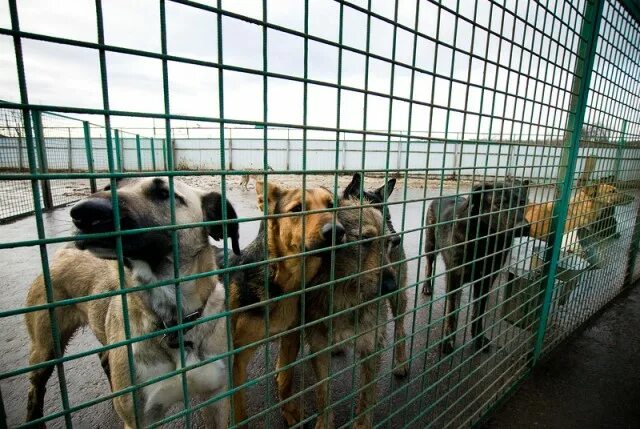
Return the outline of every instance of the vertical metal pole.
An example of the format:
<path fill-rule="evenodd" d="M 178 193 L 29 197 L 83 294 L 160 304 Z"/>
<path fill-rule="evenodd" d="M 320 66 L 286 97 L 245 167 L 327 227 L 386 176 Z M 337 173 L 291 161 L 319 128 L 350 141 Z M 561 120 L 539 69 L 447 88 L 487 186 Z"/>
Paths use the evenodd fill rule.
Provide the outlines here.
<path fill-rule="evenodd" d="M 142 171 L 142 164 L 141 151 L 140 138 L 139 134 L 136 134 L 136 147 L 137 161 L 138 171 Z"/>
<path fill-rule="evenodd" d="M 556 276 L 557 267 L 569 202 L 579 149 L 580 137 L 585 114 L 596 48 L 596 42 L 599 32 L 602 15 L 604 0 L 588 0 L 585 4 L 585 11 L 580 34 L 581 39 L 572 88 L 572 94 L 561 164 L 558 170 L 558 184 L 561 184 L 560 191 L 560 199 L 554 206 L 552 221 L 550 227 L 549 245 L 545 255 L 546 265 L 541 284 L 545 284 L 545 292 L 531 365 L 535 365 L 539 359 L 543 345 Z"/>
<path fill-rule="evenodd" d="M 342 142 L 343 142 L 342 147 L 342 169 L 345 170 L 346 168 L 347 145 L 346 135 L 347 134 L 343 133 L 343 137 Z"/>
<path fill-rule="evenodd" d="M 399 138 L 397 142 L 397 170 L 400 170 L 402 167 L 402 161 L 401 163 L 402 157 L 402 140 Z"/>
<path fill-rule="evenodd" d="M 18 166 L 20 172 L 24 169 L 24 163 L 23 146 L 21 133 L 18 133 L 17 135 L 18 147 L 18 151 L 19 164 Z"/>
<path fill-rule="evenodd" d="M 68 127 L 68 168 L 69 172 L 73 172 L 73 157 L 72 144 L 71 133 L 71 129 L 72 128 Z"/>
<path fill-rule="evenodd" d="M 38 160 L 38 164 L 40 173 L 48 173 L 47 159 L 44 135 L 43 136 L 42 119 L 40 111 L 35 111 L 31 114 L 33 115 L 34 129 L 36 140 L 36 152 Z M 40 180 L 44 209 L 48 210 L 53 208 L 53 203 L 50 185 L 50 181 L 47 179 L 44 180 Z"/>
<path fill-rule="evenodd" d="M 290 129 L 287 129 L 287 137 L 286 156 L 286 170 L 289 170 L 290 168 L 290 144 L 291 146 L 290 137 Z"/>
<path fill-rule="evenodd" d="M 150 139 L 151 155 L 152 163 L 152 167 L 153 171 L 156 171 L 156 163 L 154 139 L 152 136 Z"/>
<path fill-rule="evenodd" d="M 623 152 L 625 141 L 625 137 L 627 126 L 627 120 L 623 120 L 622 127 L 621 135 L 617 147 L 615 165 L 614 176 L 614 180 L 618 181 L 621 167 L 621 163 Z"/>
<path fill-rule="evenodd" d="M 639 252 L 640 246 L 640 205 L 636 214 L 635 221 L 630 248 L 629 250 L 627 268 L 625 275 L 624 282 L 624 286 L 630 286 L 634 281 L 634 275 L 637 257 Z"/>
<path fill-rule="evenodd" d="M 84 140 L 85 146 L 86 158 L 87 164 L 87 168 L 90 173 L 95 173 L 94 167 L 91 138 L 90 133 L 90 129 L 88 121 L 83 121 Z M 94 178 L 89 179 L 90 183 L 90 187 L 91 193 L 97 192 L 96 179 Z"/>
<path fill-rule="evenodd" d="M 232 132 L 232 128 L 229 128 L 229 137 L 228 141 L 229 153 L 228 157 L 229 163 L 229 169 L 233 171 L 233 147 Z"/>
<path fill-rule="evenodd" d="M 118 172 L 123 172 L 124 170 L 123 166 L 124 166 L 124 152 L 121 146 L 121 143 L 119 134 L 119 130 L 115 129 L 115 140 L 116 164 L 116 168 Z"/>
<path fill-rule="evenodd" d="M 162 140 L 162 149 L 163 157 L 164 169 L 166 172 L 167 168 L 167 149 L 166 140 Z M 155 131 L 154 132 L 155 134 Z"/>

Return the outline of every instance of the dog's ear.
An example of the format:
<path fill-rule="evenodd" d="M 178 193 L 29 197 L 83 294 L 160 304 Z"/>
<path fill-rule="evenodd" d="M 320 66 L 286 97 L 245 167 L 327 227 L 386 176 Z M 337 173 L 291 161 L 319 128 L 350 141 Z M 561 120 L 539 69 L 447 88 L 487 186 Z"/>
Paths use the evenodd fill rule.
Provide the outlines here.
<path fill-rule="evenodd" d="M 343 191 L 343 198 L 348 198 L 352 197 L 355 198 L 359 198 L 360 196 L 362 176 L 360 172 L 356 172 L 353 177 L 351 181 Z"/>
<path fill-rule="evenodd" d="M 282 190 L 279 186 L 272 183 L 268 183 L 267 190 L 267 199 L 268 213 L 273 214 L 275 210 L 275 204 L 282 194 Z M 264 211 L 264 183 L 261 181 L 256 181 L 255 189 L 256 189 L 258 207 L 260 211 Z"/>
<path fill-rule="evenodd" d="M 222 198 L 220 194 L 216 192 L 210 192 L 202 196 L 202 206 L 205 221 L 215 221 L 222 220 Z M 232 248 L 234 253 L 240 255 L 239 236 L 239 226 L 237 222 L 227 224 L 227 235 L 232 241 Z M 207 231 L 210 236 L 216 240 L 223 240 L 223 226 L 220 224 L 207 227 Z M 226 204 L 226 214 L 228 220 L 237 219 L 237 214 L 232 204 L 227 199 Z"/>
<path fill-rule="evenodd" d="M 599 189 L 599 184 L 595 183 L 597 184 L 593 184 L 586 186 L 584 186 L 584 191 L 588 197 L 593 198 L 597 196 Z"/>
<path fill-rule="evenodd" d="M 472 207 L 473 211 L 486 209 L 492 207 L 495 192 L 492 192 L 495 186 L 491 183 L 480 183 L 482 184 L 477 184 L 472 187 L 472 195 L 470 196 L 470 200 Z"/>
<path fill-rule="evenodd" d="M 392 178 L 383 186 L 377 189 L 376 190 L 375 192 L 379 197 L 381 201 L 385 201 L 385 188 L 386 190 L 386 195 L 387 199 L 390 196 L 394 189 L 396 183 L 396 179 Z"/>

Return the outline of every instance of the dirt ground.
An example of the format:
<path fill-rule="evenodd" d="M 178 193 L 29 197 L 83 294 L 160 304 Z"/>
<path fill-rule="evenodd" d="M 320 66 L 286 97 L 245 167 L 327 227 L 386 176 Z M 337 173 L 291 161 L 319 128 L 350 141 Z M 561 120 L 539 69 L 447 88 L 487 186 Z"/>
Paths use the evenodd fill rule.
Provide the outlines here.
<path fill-rule="evenodd" d="M 512 382 L 526 371 L 529 349 L 534 333 L 515 327 L 500 318 L 501 288 L 495 287 L 489 303 L 486 324 L 493 342 L 490 353 L 478 355 L 468 346 L 448 357 L 441 359 L 434 344 L 441 338 L 444 288 L 443 265 L 439 258 L 433 299 L 423 296 L 416 288 L 423 276 L 424 262 L 418 258 L 422 242 L 420 230 L 404 234 L 404 244 L 408 258 L 408 291 L 410 312 L 405 318 L 411 369 L 409 377 L 400 380 L 391 374 L 392 362 L 390 349 L 384 350 L 378 385 L 378 401 L 375 408 L 375 420 L 382 427 L 437 427 L 466 425 L 477 418 Z M 39 247 L 29 246 L 0 250 L 0 315 L 23 306 L 29 284 L 41 271 Z M 630 242 L 632 219 L 619 214 L 622 238 L 612 242 L 601 252 L 608 257 L 603 269 L 586 273 L 582 285 L 572 293 L 595 309 L 618 292 L 624 268 L 621 262 Z M 252 427 L 284 427 L 278 408 L 272 377 L 263 375 L 273 370 L 277 351 L 275 343 L 256 354 L 250 369 L 250 380 L 258 380 L 248 391 L 249 411 L 252 415 L 273 406 L 270 411 L 253 422 Z M 109 386 L 95 354 L 65 363 L 64 368 L 70 406 L 76 406 L 109 394 Z M 357 372 L 352 369 L 353 355 L 348 349 L 345 354 L 333 357 L 331 387 L 337 427 L 351 419 L 354 402 L 350 395 Z M 22 315 L 2 317 L 0 367 L 4 373 L 27 365 L 28 341 Z M 27 374 L 0 379 L 0 389 L 9 427 L 15 427 L 24 422 L 27 392 Z M 72 413 L 74 427 L 108 428 L 120 425 L 110 401 L 102 401 L 94 406 Z M 425 202 L 418 201 L 389 205 L 396 230 L 405 231 L 421 228 Z M 546 338 L 549 342 L 566 335 L 585 315 L 585 306 L 568 306 L 552 309 L 552 330 Z M 239 187 L 239 177 L 229 179 L 227 196 L 241 216 L 258 216 L 254 190 L 242 191 Z M 34 218 L 28 217 L 0 227 L 0 242 L 10 243 L 37 237 Z M 64 237 L 74 233 L 66 206 L 44 215 L 46 237 Z M 429 184 L 425 190 L 418 180 L 405 189 L 399 184 L 391 198 L 391 202 L 432 198 L 440 194 L 439 183 Z M 306 416 L 312 416 L 315 409 L 311 387 L 315 381 L 310 365 L 305 363 L 296 367 L 296 386 L 307 391 L 301 398 Z M 67 356 L 89 350 L 99 345 L 89 329 L 77 333 L 67 350 Z M 45 413 L 53 413 L 62 410 L 59 382 L 55 372 L 48 385 Z M 218 188 L 219 178 L 201 176 L 180 179 L 204 189 Z M 241 245 L 245 246 L 254 238 L 258 228 L 257 222 L 248 222 L 241 225 Z M 459 318 L 461 328 L 469 323 L 468 307 L 470 288 L 465 286 Z M 469 190 L 468 184 L 444 186 L 445 195 Z M 309 177 L 306 184 L 332 186 L 332 179 L 318 179 Z M 382 185 L 382 178 L 367 178 L 367 188 Z M 469 333 L 464 328 L 458 336 L 458 346 L 468 341 Z M 281 181 L 294 186 L 299 178 L 285 176 Z M 48 427 L 64 427 L 63 419 L 55 419 Z M 393 337 L 392 322 L 386 326 L 388 342 Z M 61 244 L 46 246 L 50 257 Z M 635 213 L 637 205 L 624 207 L 624 213 Z M 350 178 L 340 178 L 339 187 L 344 187 Z M 182 427 L 180 421 L 166 427 Z M 602 284 L 608 285 L 602 294 Z"/>

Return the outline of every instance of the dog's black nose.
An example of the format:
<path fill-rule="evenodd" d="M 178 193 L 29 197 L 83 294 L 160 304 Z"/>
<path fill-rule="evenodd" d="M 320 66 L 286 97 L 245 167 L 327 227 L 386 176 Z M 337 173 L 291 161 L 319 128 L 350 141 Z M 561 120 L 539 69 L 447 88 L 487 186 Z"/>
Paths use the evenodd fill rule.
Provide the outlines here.
<path fill-rule="evenodd" d="M 84 232 L 94 232 L 106 230 L 113 226 L 113 209 L 109 200 L 102 198 L 90 198 L 80 202 L 73 207 L 70 212 L 73 222 L 77 228 Z"/>
<path fill-rule="evenodd" d="M 401 238 L 399 234 L 395 234 L 391 236 L 389 240 L 392 247 L 397 247 L 401 242 Z"/>
<path fill-rule="evenodd" d="M 334 224 L 332 223 L 326 223 L 321 230 L 322 235 L 326 243 L 331 243 L 332 237 L 335 230 L 336 243 L 341 243 L 343 240 L 345 234 L 345 230 L 343 226 L 339 223 Z"/>
<path fill-rule="evenodd" d="M 388 268 L 383 270 L 382 277 L 381 290 L 381 296 L 395 291 L 398 289 L 396 281 L 395 276 L 392 270 Z"/>

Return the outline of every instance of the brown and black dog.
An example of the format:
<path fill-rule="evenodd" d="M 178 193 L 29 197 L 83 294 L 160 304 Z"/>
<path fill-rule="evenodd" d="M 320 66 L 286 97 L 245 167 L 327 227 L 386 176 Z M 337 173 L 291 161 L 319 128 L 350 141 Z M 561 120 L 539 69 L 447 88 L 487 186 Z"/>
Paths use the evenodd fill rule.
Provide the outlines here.
<path fill-rule="evenodd" d="M 256 188 L 259 209 L 264 210 L 265 205 L 269 215 L 277 215 L 261 222 L 258 235 L 238 256 L 232 255 L 228 261 L 228 267 L 239 267 L 273 259 L 284 258 L 269 263 L 233 271 L 229 277 L 230 305 L 234 312 L 232 316 L 233 341 L 234 349 L 242 348 L 259 342 L 267 337 L 280 334 L 299 325 L 299 295 L 273 301 L 272 299 L 300 290 L 303 280 L 308 282 L 316 276 L 323 264 L 322 253 L 304 256 L 300 255 L 303 250 L 310 251 L 328 248 L 334 243 L 342 243 L 345 230 L 339 222 L 335 223 L 333 212 L 306 213 L 333 207 L 334 199 L 332 192 L 320 187 L 309 189 L 303 194 L 303 189 L 285 189 L 270 182 L 267 187 L 267 202 L 263 197 L 264 188 L 262 182 L 256 182 Z M 234 357 L 233 379 L 235 388 L 242 387 L 247 378 L 247 367 L 257 347 L 252 346 L 239 351 Z M 242 388 L 234 394 L 234 406 L 235 424 L 242 423 L 246 418 L 245 393 Z M 298 346 L 285 347 L 281 344 L 278 360 L 295 361 L 298 351 Z M 268 279 L 268 291 L 265 287 L 265 279 Z M 222 266 L 220 253 L 217 259 Z M 269 331 L 266 323 L 267 316 Z"/>

